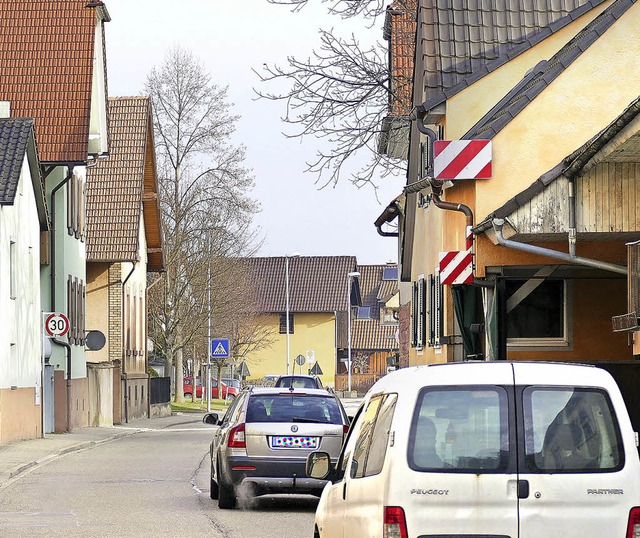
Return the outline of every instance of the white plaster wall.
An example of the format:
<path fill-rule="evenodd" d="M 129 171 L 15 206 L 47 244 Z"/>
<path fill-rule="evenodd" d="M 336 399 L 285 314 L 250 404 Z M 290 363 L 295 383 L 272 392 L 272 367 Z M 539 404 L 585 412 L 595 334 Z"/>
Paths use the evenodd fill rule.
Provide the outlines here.
<path fill-rule="evenodd" d="M 40 257 L 40 234 L 37 208 L 28 163 L 25 156 L 18 186 L 18 191 L 13 205 L 0 206 L 0 388 L 23 388 L 39 386 L 41 367 L 41 312 L 39 263 Z M 16 299 L 10 299 L 10 273 L 9 250 L 12 239 L 16 241 Z"/>
<path fill-rule="evenodd" d="M 143 318 L 145 321 L 148 315 L 146 301 L 147 271 L 147 248 L 144 224 L 144 217 L 141 215 L 139 230 L 139 248 L 138 252 L 139 260 L 135 265 L 135 269 L 132 275 L 128 279 L 124 289 L 130 291 L 130 298 L 137 296 L 141 293 L 143 298 L 143 303 L 144 313 Z M 141 371 L 143 371 L 144 361 L 147 354 L 147 347 L 146 320 L 145 322 L 142 338 L 143 348 L 143 355 L 139 358 Z M 131 263 L 121 263 L 122 271 L 122 281 L 126 280 L 134 265 Z M 126 293 L 123 299 L 123 304 L 126 299 Z M 133 308 L 131 304 L 129 308 Z"/>

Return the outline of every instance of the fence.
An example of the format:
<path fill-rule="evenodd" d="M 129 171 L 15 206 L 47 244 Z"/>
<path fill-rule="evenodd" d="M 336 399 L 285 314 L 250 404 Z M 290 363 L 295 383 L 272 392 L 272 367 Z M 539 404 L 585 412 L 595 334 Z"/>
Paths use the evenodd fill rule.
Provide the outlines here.
<path fill-rule="evenodd" d="M 149 404 L 159 404 L 170 403 L 170 378 L 168 377 L 149 378 Z"/>
<path fill-rule="evenodd" d="M 369 373 L 363 374 L 351 374 L 351 389 L 358 392 L 359 395 L 366 393 L 371 386 L 385 374 Z M 348 391 L 348 374 L 335 374 L 335 391 Z"/>

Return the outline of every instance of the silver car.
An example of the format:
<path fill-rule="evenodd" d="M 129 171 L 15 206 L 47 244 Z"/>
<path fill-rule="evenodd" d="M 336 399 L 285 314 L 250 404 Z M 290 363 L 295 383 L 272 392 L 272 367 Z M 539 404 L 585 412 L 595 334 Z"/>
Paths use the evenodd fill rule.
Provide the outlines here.
<path fill-rule="evenodd" d="M 226 509 L 235 507 L 239 489 L 253 496 L 274 493 L 303 493 L 319 495 L 327 481 L 310 478 L 305 473 L 306 457 L 313 451 L 321 450 L 328 453 L 333 463 L 337 460 L 348 425 L 348 419 L 340 401 L 335 394 L 325 389 L 313 389 L 253 388 L 240 393 L 221 420 L 217 414 L 209 413 L 204 416 L 203 422 L 219 426 L 210 445 L 211 472 L 210 487 L 210 497 L 217 500 L 220 508 Z"/>

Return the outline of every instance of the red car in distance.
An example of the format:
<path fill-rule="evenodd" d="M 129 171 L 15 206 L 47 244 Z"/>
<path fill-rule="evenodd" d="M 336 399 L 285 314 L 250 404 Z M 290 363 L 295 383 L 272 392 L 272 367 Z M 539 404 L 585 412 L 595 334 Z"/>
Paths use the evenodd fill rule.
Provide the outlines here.
<path fill-rule="evenodd" d="M 211 380 L 211 386 L 212 398 L 215 399 L 219 398 L 218 393 L 219 385 L 221 388 L 221 399 L 226 399 L 233 400 L 238 395 L 238 389 L 227 385 L 223 382 L 219 383 L 217 379 L 212 377 Z M 185 397 L 193 397 L 193 377 L 185 377 L 183 381 L 183 391 Z M 202 377 L 197 375 L 196 380 L 195 394 L 196 398 L 202 398 L 202 394 L 203 390 L 202 385 Z"/>

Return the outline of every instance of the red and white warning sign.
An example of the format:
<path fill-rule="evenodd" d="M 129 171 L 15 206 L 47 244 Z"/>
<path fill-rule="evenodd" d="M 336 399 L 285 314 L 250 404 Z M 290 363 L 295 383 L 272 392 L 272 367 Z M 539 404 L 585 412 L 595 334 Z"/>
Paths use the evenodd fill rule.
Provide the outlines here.
<path fill-rule="evenodd" d="M 70 327 L 70 323 L 68 317 L 62 313 L 48 313 L 45 318 L 45 325 L 44 323 L 45 334 L 49 337 L 57 337 L 66 335 Z"/>
<path fill-rule="evenodd" d="M 441 180 L 486 179 L 492 177 L 492 148 L 490 140 L 456 140 L 450 141 L 440 140 L 434 142 L 434 179 Z"/>
<path fill-rule="evenodd" d="M 460 251 L 440 252 L 439 261 L 440 280 L 443 285 L 472 284 L 474 279 L 473 272 L 473 257 L 471 249 L 466 251 Z"/>

